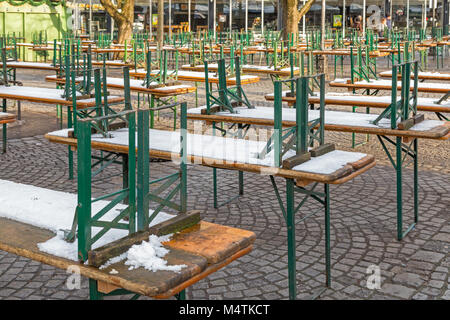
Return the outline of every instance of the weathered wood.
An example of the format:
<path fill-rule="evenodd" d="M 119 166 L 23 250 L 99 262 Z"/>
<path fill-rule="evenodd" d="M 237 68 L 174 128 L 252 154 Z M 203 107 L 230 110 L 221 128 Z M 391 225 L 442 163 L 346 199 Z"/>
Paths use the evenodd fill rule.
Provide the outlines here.
<path fill-rule="evenodd" d="M 358 170 L 366 166 L 372 162 L 374 162 L 375 159 L 373 155 L 368 155 L 363 158 L 355 162 L 349 163 L 349 165 L 351 165 L 354 170 Z"/>
<path fill-rule="evenodd" d="M 219 263 L 239 251 L 251 245 L 256 238 L 255 234 L 249 231 L 211 223 L 203 221 L 200 223 L 175 234 L 172 237 L 168 242 L 164 242 L 163 245 L 171 249 L 175 249 L 184 250 L 190 253 L 204 257 L 208 262 L 208 264 L 214 264 Z"/>
<path fill-rule="evenodd" d="M 311 153 L 309 152 L 306 152 L 302 153 L 286 159 L 282 161 L 282 167 L 285 169 L 291 169 L 298 165 L 299 165 L 311 159 Z"/>
<path fill-rule="evenodd" d="M 414 118 L 410 118 L 405 120 L 404 120 L 400 122 L 397 124 L 397 128 L 400 130 L 407 130 L 414 126 Z"/>
<path fill-rule="evenodd" d="M 149 230 L 137 232 L 129 236 L 119 239 L 94 250 L 90 250 L 88 253 L 88 264 L 95 267 L 99 267 L 110 259 L 119 255 L 127 251 L 132 246 L 143 241 L 147 241 L 150 235 L 154 234 L 155 235 L 160 236 L 181 231 L 186 228 L 190 227 L 200 222 L 200 211 L 191 211 L 184 214 L 180 214 L 168 220 L 150 227 Z"/>
<path fill-rule="evenodd" d="M 413 117 L 414 119 L 414 124 L 417 124 L 425 120 L 424 115 L 425 114 L 417 114 Z"/>
<path fill-rule="evenodd" d="M 369 134 L 407 137 L 446 140 L 446 136 L 450 131 L 450 123 L 442 121 L 442 125 L 436 127 L 428 130 L 401 130 L 369 126 L 350 125 L 342 124 L 333 124 L 325 123 L 325 130 L 343 132 Z M 246 117 L 213 114 L 208 115 L 188 113 L 187 117 L 191 120 L 197 120 L 236 123 L 273 126 L 273 119 L 254 118 Z M 290 127 L 296 125 L 295 121 L 283 120 L 282 125 L 285 127 Z"/>
<path fill-rule="evenodd" d="M 314 182 L 315 181 L 304 179 L 296 179 L 296 186 L 301 187 L 305 187 Z"/>
<path fill-rule="evenodd" d="M 179 232 L 185 229 L 193 226 L 199 223 L 201 219 L 200 215 L 201 211 L 197 210 L 193 210 L 185 213 L 178 214 L 178 215 L 166 221 L 160 223 L 149 228 L 149 234 L 154 234 L 158 236 L 168 235 L 167 234 Z"/>
<path fill-rule="evenodd" d="M 199 165 L 231 170 L 236 170 L 264 174 L 268 174 L 286 178 L 299 179 L 308 179 L 318 182 L 334 184 L 334 180 L 341 178 L 343 174 L 347 174 L 344 171 L 340 170 L 330 174 L 323 174 L 284 169 L 284 168 L 271 167 L 262 165 L 237 162 L 232 162 L 224 161 L 221 159 L 210 158 L 202 156 L 188 155 L 187 158 L 188 163 L 201 164 Z M 124 153 L 128 153 L 128 146 L 115 144 L 111 143 L 101 142 L 93 140 L 91 144 L 93 149 L 112 152 Z M 180 158 L 179 153 L 151 149 L 149 152 L 150 153 L 150 157 L 174 161 Z M 65 137 L 55 136 L 47 134 L 44 137 L 51 142 L 65 144 L 74 146 L 78 145 L 76 139 Z M 395 131 L 400 132 L 399 130 L 390 130 L 390 132 Z"/>
<path fill-rule="evenodd" d="M 254 232 L 203 222 L 193 227 L 195 235 L 192 241 L 201 243 L 201 248 L 195 249 L 198 251 L 205 247 L 209 249 L 211 256 L 225 257 L 214 264 L 209 264 L 206 257 L 190 252 L 191 247 L 185 244 L 190 243 L 189 232 L 185 229 L 181 238 L 180 249 L 177 248 L 177 241 L 172 239 L 170 242 L 162 244 L 171 250 L 164 258 L 171 265 L 187 265 L 178 273 L 167 271 L 159 271 L 153 272 L 140 268 L 132 270 L 123 261 L 113 264 L 102 270 L 70 260 L 45 253 L 38 249 L 37 244 L 47 241 L 55 236 L 53 232 L 30 225 L 0 217 L 0 249 L 18 255 L 65 270 L 76 265 L 81 275 L 100 282 L 100 289 L 106 292 L 119 288 L 147 296 L 161 298 L 167 298 L 193 284 L 245 254 L 251 251 L 255 236 Z M 217 231 L 228 236 L 229 241 L 221 246 L 216 246 Z M 112 269 L 117 270 L 117 274 L 109 274 Z M 223 255 L 223 252 L 234 252 L 228 256 Z"/>
<path fill-rule="evenodd" d="M 220 106 L 212 106 L 211 108 L 210 106 L 209 112 L 212 113 L 216 113 L 222 111 L 222 107 Z M 205 108 L 201 110 L 201 114 L 202 114 L 206 115 L 208 110 Z"/>
<path fill-rule="evenodd" d="M 331 143 L 328 143 L 321 145 L 310 150 L 311 156 L 314 157 L 318 157 L 325 154 L 335 150 L 335 144 Z"/>

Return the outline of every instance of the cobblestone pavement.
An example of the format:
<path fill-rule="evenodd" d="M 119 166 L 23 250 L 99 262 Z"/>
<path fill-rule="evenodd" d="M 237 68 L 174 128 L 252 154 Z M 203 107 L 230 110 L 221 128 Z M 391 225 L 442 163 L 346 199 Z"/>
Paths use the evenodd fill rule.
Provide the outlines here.
<path fill-rule="evenodd" d="M 448 194 L 450 187 L 449 142 L 421 141 L 422 155 L 420 159 L 419 189 L 420 220 L 416 229 L 400 242 L 396 240 L 396 213 L 395 172 L 373 138 L 357 151 L 376 154 L 378 166 L 348 183 L 331 187 L 331 224 L 332 284 L 319 299 L 450 299 L 449 281 L 450 205 Z M 288 299 L 286 228 L 281 211 L 268 177 L 255 174 L 245 174 L 245 195 L 218 209 L 213 209 L 212 188 L 212 169 L 188 165 L 188 209 L 200 209 L 205 220 L 255 231 L 257 236 L 254 251 L 187 289 L 187 299 Z M 47 127 L 26 121 L 22 127 L 11 128 L 8 154 L 0 154 L 0 178 L 66 192 L 76 193 L 76 182 L 68 180 L 67 147 L 49 143 L 41 134 L 53 130 L 54 124 L 49 122 Z M 64 271 L 8 253 L 0 251 L 0 299 L 88 299 L 88 280 L 83 278 L 81 289 L 69 290 L 66 284 L 69 274 Z M 322 288 L 325 280 L 324 245 L 324 218 L 321 211 L 300 223 L 301 217 L 320 208 L 314 203 L 309 201 L 296 218 L 298 299 L 308 299 Z M 219 170 L 220 200 L 225 200 L 237 193 L 237 173 Z M 94 184 L 94 193 L 99 195 L 120 185 L 120 179 L 112 176 L 120 171 L 118 167 L 111 167 Z M 404 182 L 405 224 L 412 222 L 412 171 L 406 168 Z M 23 104 L 23 115 L 35 120 L 54 117 L 54 108 Z M 249 86 L 247 92 L 252 100 L 264 105 L 261 94 L 272 91 L 270 81 L 264 79 L 261 83 Z M 370 274 L 366 272 L 371 265 L 379 266 L 381 274 L 381 289 L 368 289 L 367 284 Z M 151 162 L 151 176 L 159 177 L 176 167 L 169 162 Z M 350 134 L 328 134 L 329 141 L 337 142 L 339 148 L 349 149 Z M 36 76 L 22 75 L 25 83 L 52 86 L 36 80 Z M 279 186 L 283 186 L 283 179 L 276 179 Z M 187 99 L 192 105 L 193 95 Z M 125 295 L 114 299 L 126 299 Z"/>

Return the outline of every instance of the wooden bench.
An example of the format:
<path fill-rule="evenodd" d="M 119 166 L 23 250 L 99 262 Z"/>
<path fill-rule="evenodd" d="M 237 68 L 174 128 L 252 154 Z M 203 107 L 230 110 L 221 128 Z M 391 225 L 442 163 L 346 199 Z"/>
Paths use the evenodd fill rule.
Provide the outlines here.
<path fill-rule="evenodd" d="M 391 102 L 391 96 L 378 96 L 349 94 L 327 93 L 325 96 L 325 105 L 348 106 L 354 107 L 353 106 L 373 108 L 380 108 L 384 109 L 390 106 Z M 450 113 L 450 103 L 437 104 L 435 98 L 417 98 L 417 110 L 422 111 L 433 112 L 437 114 L 439 118 L 444 117 L 442 113 Z M 290 105 L 294 104 L 296 100 L 296 96 L 291 96 L 288 92 L 284 90 L 282 100 Z M 310 104 L 316 104 L 320 103 L 320 99 L 318 95 L 314 96 L 310 96 L 308 100 Z M 274 101 L 274 94 L 268 94 L 264 96 L 267 101 Z"/>
<path fill-rule="evenodd" d="M 16 121 L 16 117 L 15 115 L 3 112 L 0 112 L 0 123 L 2 126 L 2 142 L 3 140 L 2 148 L 2 152 L 5 153 L 7 149 L 7 124 L 10 123 L 14 122 Z"/>
<path fill-rule="evenodd" d="M 290 169 L 273 166 L 269 156 L 260 159 L 257 155 L 260 150 L 266 146 L 267 141 L 252 141 L 241 139 L 231 139 L 218 136 L 206 136 L 186 133 L 187 149 L 186 156 L 187 162 L 208 167 L 269 175 L 286 219 L 288 227 L 288 265 L 290 298 L 294 299 L 296 295 L 296 270 L 295 263 L 296 259 L 295 246 L 295 222 L 293 218 L 300 206 L 296 208 L 290 204 L 295 199 L 294 190 L 294 183 L 300 191 L 306 186 L 312 186 L 312 190 L 305 191 L 308 196 L 313 196 L 320 200 L 325 209 L 326 223 L 326 277 L 328 286 L 331 276 L 331 267 L 329 238 L 330 221 L 329 184 L 340 184 L 345 183 L 364 173 L 376 164 L 374 157 L 370 155 L 335 150 L 332 154 L 314 158 Z M 180 157 L 180 153 L 173 151 L 171 141 L 180 141 L 180 133 L 150 129 L 150 144 L 149 157 L 177 161 Z M 91 145 L 92 149 L 124 154 L 128 154 L 129 150 L 125 137 L 129 134 L 125 128 L 113 132 L 114 139 L 92 138 Z M 54 143 L 58 143 L 77 148 L 77 139 L 71 137 L 70 132 L 64 131 L 46 133 L 45 138 Z M 286 179 L 286 190 L 287 208 L 282 203 L 280 192 L 274 179 L 275 176 Z M 325 193 L 314 191 L 315 186 L 321 183 L 325 185 Z M 330 169 L 328 157 L 338 155 L 343 157 L 333 161 L 333 165 Z M 244 180 L 240 181 L 240 193 L 241 189 Z M 347 160 L 349 156 L 353 160 Z"/>
<path fill-rule="evenodd" d="M 206 80 L 205 73 L 203 72 L 180 70 L 177 72 L 171 70 L 166 72 L 169 74 L 176 74 L 176 78 L 180 81 L 195 82 L 200 82 L 204 83 Z M 242 85 L 246 84 L 250 84 L 259 82 L 259 77 L 252 75 L 241 75 L 240 81 Z M 130 71 L 130 76 L 139 79 L 145 79 L 146 75 L 146 71 L 143 69 L 139 69 L 134 71 Z M 208 81 L 212 83 L 218 83 L 219 79 L 218 75 L 209 72 L 208 77 Z M 236 85 L 236 77 L 228 77 L 226 81 L 227 81 L 227 85 Z M 156 76 L 159 72 L 159 70 L 152 70 L 151 76 Z"/>
<path fill-rule="evenodd" d="M 152 86 L 148 88 L 143 84 L 143 80 L 130 79 L 130 91 L 135 92 L 154 95 L 158 97 L 166 97 L 179 95 L 191 93 L 196 91 L 195 87 L 188 85 L 181 84 L 173 85 L 166 85 L 166 86 L 155 83 L 153 87 Z M 123 90 L 124 88 L 124 82 L 123 78 L 117 78 L 107 77 L 106 80 L 108 88 Z M 59 78 L 56 76 L 48 76 L 44 79 L 49 82 L 54 82 L 60 84 L 65 84 L 65 78 Z"/>
<path fill-rule="evenodd" d="M 16 69 L 40 70 L 49 71 L 56 71 L 59 69 L 58 66 L 55 66 L 50 63 L 40 62 L 35 62 L 15 61 L 10 61 L 12 62 L 7 62 L 7 68 Z M 0 62 L 0 68 L 3 67 L 3 63 Z"/>
<path fill-rule="evenodd" d="M 274 70 L 274 67 L 253 65 L 243 65 L 241 70 L 245 73 L 258 74 L 268 75 L 291 76 L 291 71 L 289 67 Z M 186 65 L 182 65 L 181 68 L 183 70 L 197 71 L 204 72 L 204 65 L 198 65 L 194 66 Z M 208 64 L 208 69 L 212 71 L 218 71 L 218 64 Z M 294 67 L 294 75 L 299 75 L 301 70 L 297 67 Z"/>
<path fill-rule="evenodd" d="M 337 87 L 346 88 L 350 90 L 355 89 L 383 90 L 388 90 L 389 92 L 392 88 L 392 82 L 388 80 L 371 80 L 370 82 L 364 81 L 359 81 L 352 84 L 350 79 L 336 79 L 328 84 L 332 87 Z M 419 92 L 434 93 L 438 93 L 445 94 L 450 91 L 450 84 L 438 83 L 418 83 L 418 88 L 417 88 Z M 401 81 L 398 84 L 398 90 L 401 90 Z M 414 88 L 412 83 L 410 88 L 411 92 Z"/>
<path fill-rule="evenodd" d="M 427 80 L 446 81 L 450 81 L 450 74 L 446 73 L 434 72 L 427 72 L 419 71 L 418 74 L 418 79 L 421 80 Z M 381 72 L 380 71 L 379 76 L 383 78 L 392 78 L 392 72 L 393 71 L 389 70 L 387 71 Z M 397 79 L 401 79 L 401 75 L 399 74 Z M 412 74 L 411 78 L 413 79 L 414 77 Z"/>
<path fill-rule="evenodd" d="M 131 270 L 121 261 L 102 269 L 40 251 L 38 245 L 56 236 L 54 232 L 28 224 L 0 217 L 0 250 L 8 252 L 64 270 L 75 267 L 79 270 L 80 274 L 96 282 L 97 289 L 100 294 L 91 292 L 91 299 L 101 298 L 101 294 L 109 294 L 119 289 L 123 289 L 141 295 L 162 299 L 171 297 L 251 251 L 255 236 L 253 232 L 203 221 L 174 235 L 168 242 L 163 243 L 164 248 L 171 250 L 164 259 L 168 261 L 168 265 L 187 265 L 179 273 L 161 270 L 154 272 L 141 268 Z M 118 274 L 111 274 L 112 269 L 117 270 Z"/>

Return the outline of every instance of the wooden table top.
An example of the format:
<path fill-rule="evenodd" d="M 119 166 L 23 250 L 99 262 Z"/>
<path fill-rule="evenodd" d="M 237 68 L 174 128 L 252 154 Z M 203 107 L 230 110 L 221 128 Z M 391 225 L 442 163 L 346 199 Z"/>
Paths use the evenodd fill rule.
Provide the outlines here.
<path fill-rule="evenodd" d="M 154 272 L 141 268 L 131 270 L 122 261 L 111 265 L 101 270 L 98 268 L 42 252 L 38 248 L 38 244 L 53 238 L 55 234 L 51 231 L 5 218 L 0 218 L 0 249 L 5 251 L 66 270 L 70 266 L 77 265 L 82 275 L 101 282 L 102 286 L 99 285 L 99 290 L 109 290 L 117 288 L 122 288 L 143 295 L 158 298 L 167 298 L 179 292 L 189 286 L 251 251 L 255 236 L 253 232 L 206 222 L 202 221 L 198 224 L 174 235 L 170 241 L 163 243 L 164 247 L 171 251 L 163 258 L 171 265 L 186 264 L 179 273 L 168 271 L 158 271 Z M 113 269 L 119 272 L 115 275 L 108 273 Z"/>

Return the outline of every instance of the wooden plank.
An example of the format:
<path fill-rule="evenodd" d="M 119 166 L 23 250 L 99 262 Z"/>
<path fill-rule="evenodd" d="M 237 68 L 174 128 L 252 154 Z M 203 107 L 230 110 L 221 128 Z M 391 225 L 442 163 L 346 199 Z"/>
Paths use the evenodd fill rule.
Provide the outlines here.
<path fill-rule="evenodd" d="M 13 114 L 0 112 L 0 124 L 2 124 L 11 123 L 16 121 L 16 116 Z"/>
<path fill-rule="evenodd" d="M 45 104 L 57 105 L 72 106 L 72 101 L 61 98 L 60 99 L 48 98 L 41 96 L 28 96 L 12 94 L 2 93 L 0 90 L 0 99 L 4 99 L 20 101 L 26 101 L 34 103 Z M 77 100 L 77 107 L 84 108 L 95 106 L 95 99 L 89 99 L 85 100 Z M 109 98 L 108 101 L 110 103 L 119 103 L 125 100 L 123 97 L 114 96 Z"/>
<path fill-rule="evenodd" d="M 414 119 L 414 124 L 417 124 L 424 121 L 425 119 L 424 114 L 417 114 L 413 117 Z"/>
<path fill-rule="evenodd" d="M 244 230 L 202 221 L 201 223 L 186 229 L 174 235 L 170 241 L 162 243 L 170 249 L 175 249 L 184 250 L 190 253 L 202 256 L 208 261 L 208 264 L 215 264 L 231 256 L 235 253 L 249 246 L 254 242 L 256 235 L 252 232 Z"/>
<path fill-rule="evenodd" d="M 181 213 L 174 217 L 149 228 L 149 234 L 154 234 L 158 236 L 168 235 L 167 234 L 179 232 L 185 229 L 193 226 L 199 223 L 201 219 L 199 210 L 192 210 L 185 213 Z"/>
<path fill-rule="evenodd" d="M 414 126 L 414 118 L 410 118 L 405 120 L 404 120 L 400 122 L 397 124 L 397 128 L 400 130 L 407 130 Z"/>
<path fill-rule="evenodd" d="M 152 296 L 163 293 L 175 286 L 186 281 L 206 268 L 206 260 L 202 257 L 190 254 L 184 251 L 173 250 L 164 258 L 168 261 L 168 265 L 183 264 L 187 265 L 180 273 L 176 273 L 168 271 L 163 271 L 151 272 L 142 268 L 128 271 L 129 267 L 120 262 L 102 270 L 70 260 L 45 253 L 40 251 L 37 246 L 38 243 L 44 242 L 55 236 L 54 232 L 19 222 L 3 218 L 0 218 L 0 249 L 21 256 L 65 270 L 71 267 L 75 266 L 79 268 L 80 274 L 89 278 L 106 282 L 119 287 L 141 294 L 148 296 Z M 108 274 L 113 268 L 120 272 L 116 275 Z"/>
<path fill-rule="evenodd" d="M 390 102 L 378 101 L 374 101 L 370 99 L 370 95 L 367 100 L 357 99 L 357 98 L 362 96 L 356 96 L 354 100 L 348 99 L 340 99 L 337 97 L 333 97 L 325 96 L 325 105 L 354 106 L 376 108 L 386 108 L 390 106 Z M 439 105 L 421 104 L 420 99 L 418 99 L 417 110 L 421 111 L 438 112 L 450 112 L 450 107 L 447 105 Z M 296 99 L 295 97 L 283 96 L 281 101 L 287 102 L 291 104 L 295 103 Z M 314 96 L 310 96 L 308 101 L 312 104 L 316 104 L 320 103 L 320 97 Z M 273 101 L 275 96 L 271 95 L 265 95 L 265 99 L 268 101 Z M 346 98 L 352 95 L 347 95 Z"/>
<path fill-rule="evenodd" d="M 335 145 L 332 143 L 327 143 L 325 144 L 324 144 L 315 148 L 311 149 L 311 156 L 314 157 L 318 157 L 327 153 L 335 150 Z"/>
<path fill-rule="evenodd" d="M 246 163 L 223 161 L 222 159 L 210 158 L 201 156 L 187 155 L 187 161 L 194 164 L 199 164 L 205 166 L 231 170 L 236 170 L 262 174 L 269 174 L 286 178 L 299 179 L 306 179 L 318 182 L 333 184 L 349 172 L 342 170 L 338 170 L 330 174 L 320 174 L 274 167 Z M 91 144 L 92 148 L 105 151 L 123 153 L 128 154 L 128 146 L 96 141 L 94 140 Z M 149 152 L 151 157 L 169 160 L 175 160 L 180 158 L 179 153 L 156 150 L 151 149 Z M 78 145 L 76 139 L 46 134 L 45 138 L 51 142 L 64 144 L 74 146 Z"/>
<path fill-rule="evenodd" d="M 376 127 L 370 127 L 351 125 L 325 124 L 325 130 L 343 132 L 370 134 L 407 137 L 431 139 L 448 140 L 447 134 L 450 133 L 450 122 L 442 121 L 442 125 L 429 130 L 420 131 L 418 130 L 400 130 Z M 273 119 L 267 119 L 233 116 L 213 114 L 208 115 L 188 113 L 187 116 L 189 120 L 197 120 L 221 122 L 236 123 L 272 126 L 274 125 Z M 285 127 L 290 127 L 295 125 L 295 121 L 282 120 L 282 125 Z M 348 114 L 351 116 L 352 112 Z"/>
<path fill-rule="evenodd" d="M 353 83 L 333 82 L 333 81 L 329 83 L 330 87 L 342 87 L 350 89 L 354 88 L 357 89 L 364 89 L 385 90 L 392 90 L 391 85 L 387 85 L 374 83 Z M 438 87 L 424 87 L 419 84 L 417 89 L 419 92 L 434 93 L 439 93 L 446 94 L 450 89 L 450 87 L 446 88 Z M 401 91 L 401 82 L 397 88 Z M 410 89 L 412 91 L 414 90 L 414 86 L 411 86 Z"/>
<path fill-rule="evenodd" d="M 112 258 L 118 256 L 127 251 L 132 246 L 143 241 L 149 240 L 148 239 L 151 234 L 160 236 L 172 233 L 175 233 L 192 226 L 200 222 L 200 211 L 196 210 L 188 212 L 185 214 L 180 214 L 168 220 L 151 227 L 148 230 L 135 233 L 107 244 L 101 247 L 88 252 L 88 261 L 90 266 L 99 267 Z"/>
<path fill-rule="evenodd" d="M 287 169 L 291 169 L 298 165 L 299 165 L 310 160 L 312 155 L 310 152 L 305 152 L 300 154 L 299 154 L 289 158 L 283 160 L 282 165 L 283 168 Z"/>
<path fill-rule="evenodd" d="M 187 267 L 181 269 L 180 273 L 168 271 L 161 271 L 153 272 L 140 268 L 132 270 L 122 262 L 115 263 L 101 270 L 97 268 L 66 259 L 58 257 L 39 251 L 36 244 L 47 241 L 55 236 L 53 232 L 33 226 L 4 218 L 0 218 L 0 249 L 18 255 L 65 270 L 72 265 L 79 268 L 80 274 L 89 278 L 100 281 L 100 289 L 104 292 L 110 292 L 118 288 L 122 288 L 143 295 L 160 298 L 167 298 L 198 281 L 243 255 L 251 251 L 255 236 L 254 232 L 203 222 L 189 229 L 195 229 L 193 238 L 190 238 L 188 228 L 180 233 L 181 244 L 174 239 L 163 245 L 171 250 L 165 257 L 169 265 L 187 264 Z M 219 235 L 214 232 L 226 232 L 225 238 L 229 241 L 225 244 L 219 245 L 215 254 L 215 247 Z M 198 246 L 194 249 L 185 245 L 196 242 Z M 201 251 L 205 256 L 190 253 L 190 251 Z M 218 261 L 214 264 L 209 264 L 206 257 L 212 257 L 210 261 Z M 118 273 L 113 275 L 109 273 L 114 268 Z"/>

